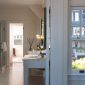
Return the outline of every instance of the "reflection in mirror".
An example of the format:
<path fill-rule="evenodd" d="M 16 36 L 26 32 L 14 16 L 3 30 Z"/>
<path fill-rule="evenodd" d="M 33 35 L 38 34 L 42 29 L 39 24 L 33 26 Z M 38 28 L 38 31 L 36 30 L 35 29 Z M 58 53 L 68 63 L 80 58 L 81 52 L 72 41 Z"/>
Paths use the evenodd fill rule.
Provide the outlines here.
<path fill-rule="evenodd" d="M 43 49 L 46 49 L 46 8 L 44 8 L 44 17 L 45 18 L 41 19 L 41 35 L 44 36 L 43 42 L 42 40 L 41 42 L 42 46 L 43 44 Z"/>
<path fill-rule="evenodd" d="M 36 34 L 36 38 L 38 42 L 37 46 L 37 50 L 45 50 L 46 48 L 46 8 L 44 8 L 44 15 L 41 19 L 41 33 L 40 34 Z"/>
<path fill-rule="evenodd" d="M 37 34 L 36 37 L 37 41 L 38 39 L 37 50 L 43 50 L 44 47 L 43 46 L 44 36 L 42 35 Z"/>

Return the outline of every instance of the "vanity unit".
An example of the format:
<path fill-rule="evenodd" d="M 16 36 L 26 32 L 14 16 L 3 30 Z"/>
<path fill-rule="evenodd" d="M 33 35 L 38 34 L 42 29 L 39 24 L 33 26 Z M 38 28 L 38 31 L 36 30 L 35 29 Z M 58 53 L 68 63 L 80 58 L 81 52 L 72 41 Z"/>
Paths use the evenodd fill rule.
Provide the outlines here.
<path fill-rule="evenodd" d="M 31 55 L 25 55 L 23 61 L 24 75 L 24 85 L 29 85 L 29 80 L 28 82 L 29 78 L 29 69 L 34 68 L 32 69 L 36 68 L 41 69 L 45 69 L 44 72 L 43 76 L 44 78 L 44 84 L 47 85 L 49 84 L 49 59 L 45 56 L 42 58 L 41 56 Z"/>

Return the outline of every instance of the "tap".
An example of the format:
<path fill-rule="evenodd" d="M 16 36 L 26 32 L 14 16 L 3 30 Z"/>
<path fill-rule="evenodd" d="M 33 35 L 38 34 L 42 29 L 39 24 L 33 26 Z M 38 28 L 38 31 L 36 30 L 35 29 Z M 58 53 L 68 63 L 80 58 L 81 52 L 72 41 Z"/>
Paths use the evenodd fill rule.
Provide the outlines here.
<path fill-rule="evenodd" d="M 40 55 L 43 59 L 44 57 L 44 56 L 47 54 L 40 51 Z"/>

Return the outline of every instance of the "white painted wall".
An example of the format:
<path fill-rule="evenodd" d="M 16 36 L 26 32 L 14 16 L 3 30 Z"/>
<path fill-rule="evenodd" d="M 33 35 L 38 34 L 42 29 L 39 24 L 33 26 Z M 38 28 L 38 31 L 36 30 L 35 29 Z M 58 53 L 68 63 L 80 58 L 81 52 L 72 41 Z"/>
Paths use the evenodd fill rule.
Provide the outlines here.
<path fill-rule="evenodd" d="M 37 16 L 40 18 L 43 18 L 44 16 L 44 8 L 40 5 L 30 5 L 30 8 L 36 15 Z"/>
<path fill-rule="evenodd" d="M 1 10 L 0 15 L 0 20 L 5 20 L 9 22 L 9 21 L 12 22 L 23 22 L 24 24 L 24 42 L 25 40 L 24 44 L 27 45 L 26 42 L 26 38 L 29 37 L 35 37 L 36 34 L 38 30 L 35 29 L 40 29 L 41 25 L 40 27 L 40 23 L 41 23 L 39 18 L 28 8 L 1 8 L 0 6 L 0 12 Z M 25 46 L 25 50 L 24 49 L 25 53 L 27 49 L 26 48 L 28 46 Z"/>
<path fill-rule="evenodd" d="M 50 85 L 67 85 L 67 60 L 68 54 L 67 56 L 68 44 L 68 0 L 51 0 L 51 45 L 50 43 L 51 47 L 51 51 L 50 55 L 51 53 L 50 60 Z"/>
<path fill-rule="evenodd" d="M 85 0 L 71 0 L 71 6 L 85 6 Z"/>
<path fill-rule="evenodd" d="M 19 22 L 24 23 L 24 54 L 26 54 L 26 52 L 27 52 L 29 48 L 28 47 L 27 38 L 31 37 L 35 37 L 37 33 L 41 32 L 40 31 L 41 25 L 40 27 L 41 21 L 40 23 L 40 18 L 37 17 L 29 8 L 25 7 L 0 7 L 0 20 L 5 20 L 7 23 L 12 22 Z M 9 32 L 8 33 L 9 35 Z M 34 46 L 35 48 L 35 45 Z"/>
<path fill-rule="evenodd" d="M 68 85 L 85 85 L 85 74 L 71 74 L 70 76 L 69 74 L 68 81 Z"/>

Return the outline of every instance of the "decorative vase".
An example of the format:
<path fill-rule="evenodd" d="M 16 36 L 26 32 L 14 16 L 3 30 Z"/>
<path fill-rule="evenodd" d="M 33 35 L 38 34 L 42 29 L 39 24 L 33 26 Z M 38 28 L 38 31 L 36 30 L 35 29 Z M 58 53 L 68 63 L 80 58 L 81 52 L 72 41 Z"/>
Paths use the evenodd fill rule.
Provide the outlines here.
<path fill-rule="evenodd" d="M 32 51 L 32 46 L 29 46 L 29 51 Z"/>

